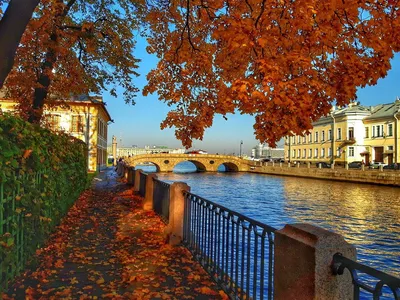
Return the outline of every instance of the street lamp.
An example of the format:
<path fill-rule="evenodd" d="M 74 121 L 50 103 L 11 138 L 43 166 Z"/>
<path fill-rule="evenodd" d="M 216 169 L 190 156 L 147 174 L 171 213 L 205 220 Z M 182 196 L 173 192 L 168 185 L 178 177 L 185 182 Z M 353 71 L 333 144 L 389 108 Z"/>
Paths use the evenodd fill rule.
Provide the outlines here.
<path fill-rule="evenodd" d="M 240 144 L 240 153 L 239 157 L 241 158 L 242 156 L 242 148 L 243 142 L 241 139 Z"/>

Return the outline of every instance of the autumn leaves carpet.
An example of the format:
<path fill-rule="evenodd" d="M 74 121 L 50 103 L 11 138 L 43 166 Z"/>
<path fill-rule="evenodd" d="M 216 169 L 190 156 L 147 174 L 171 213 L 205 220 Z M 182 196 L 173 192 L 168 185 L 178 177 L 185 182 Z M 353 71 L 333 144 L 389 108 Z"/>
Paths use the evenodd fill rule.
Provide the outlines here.
<path fill-rule="evenodd" d="M 83 193 L 64 219 L 45 247 L 37 251 L 36 262 L 31 264 L 31 267 L 13 282 L 7 294 L 3 294 L 3 299 L 227 299 L 226 295 L 219 290 L 199 264 L 193 260 L 188 250 L 182 247 L 172 247 L 166 244 L 163 232 L 165 225 L 153 212 L 146 212 L 141 209 L 141 198 L 137 196 L 122 182 L 118 182 L 113 171 L 109 170 L 96 178 L 91 189 Z"/>

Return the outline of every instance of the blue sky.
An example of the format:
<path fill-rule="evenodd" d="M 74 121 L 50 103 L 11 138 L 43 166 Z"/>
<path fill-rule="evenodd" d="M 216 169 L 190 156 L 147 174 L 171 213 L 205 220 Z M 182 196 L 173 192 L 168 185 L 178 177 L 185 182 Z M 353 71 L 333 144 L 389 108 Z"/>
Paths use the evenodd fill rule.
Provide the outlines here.
<path fill-rule="evenodd" d="M 107 108 L 115 122 L 109 125 L 109 144 L 113 135 L 117 137 L 118 144 L 126 147 L 135 145 L 139 147 L 160 145 L 176 148 L 182 148 L 181 142 L 175 138 L 174 129 L 160 130 L 160 124 L 170 109 L 166 104 L 158 100 L 156 94 L 145 97 L 139 92 L 135 106 L 127 104 L 121 99 L 116 99 L 104 91 L 103 97 L 107 104 Z M 239 153 L 240 141 L 243 140 L 243 153 L 250 154 L 251 148 L 258 144 L 253 133 L 254 118 L 249 115 L 229 115 L 227 121 L 218 115 L 215 117 L 213 126 L 206 130 L 203 141 L 193 141 L 193 148 L 206 150 L 212 153 Z M 400 93 L 400 53 L 392 61 L 392 67 L 385 79 L 380 79 L 377 85 L 358 90 L 357 96 L 362 105 L 374 105 L 393 102 Z M 138 37 L 136 56 L 142 60 L 138 71 L 141 75 L 136 81 L 137 87 L 141 89 L 145 86 L 147 72 L 156 66 L 157 58 L 146 53 L 146 41 Z"/>

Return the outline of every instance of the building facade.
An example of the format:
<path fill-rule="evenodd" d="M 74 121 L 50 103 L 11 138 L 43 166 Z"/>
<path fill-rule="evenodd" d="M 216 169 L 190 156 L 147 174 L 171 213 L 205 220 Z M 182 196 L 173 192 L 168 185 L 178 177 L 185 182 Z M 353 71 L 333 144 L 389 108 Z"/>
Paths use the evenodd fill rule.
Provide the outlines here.
<path fill-rule="evenodd" d="M 255 159 L 272 159 L 277 160 L 282 159 L 284 158 L 284 154 L 285 152 L 283 148 L 272 148 L 265 144 L 260 144 L 252 148 L 251 153 L 251 157 Z"/>
<path fill-rule="evenodd" d="M 44 125 L 49 127 L 53 131 L 60 131 L 65 132 L 85 142 L 88 146 L 88 171 L 95 171 L 106 167 L 107 159 L 107 149 L 108 123 L 112 120 L 105 106 L 102 97 L 97 97 L 79 96 L 63 101 L 63 105 L 53 107 L 50 109 L 45 107 L 43 118 Z M 0 98 L 0 109 L 3 111 L 14 111 L 17 104 L 14 100 Z"/>
<path fill-rule="evenodd" d="M 337 109 L 333 108 L 329 115 L 321 118 L 317 121 L 313 123 L 313 129 L 303 135 L 295 135 L 285 137 L 285 160 L 291 162 L 309 162 L 313 163 L 324 162 L 333 163 L 341 165 L 355 161 L 362 161 L 367 165 L 373 162 L 380 162 L 388 164 L 400 162 L 400 155 L 398 145 L 400 136 L 399 135 L 400 100 L 398 99 L 393 103 L 367 107 L 359 105 L 359 103 L 353 103 L 346 107 Z"/>

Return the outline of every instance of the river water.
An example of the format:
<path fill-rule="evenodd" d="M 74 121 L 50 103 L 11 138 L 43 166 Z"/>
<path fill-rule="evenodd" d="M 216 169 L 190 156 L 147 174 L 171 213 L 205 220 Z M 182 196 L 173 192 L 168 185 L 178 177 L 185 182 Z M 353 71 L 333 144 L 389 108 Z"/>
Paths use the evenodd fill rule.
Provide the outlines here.
<path fill-rule="evenodd" d="M 347 241 L 357 247 L 357 256 L 359 261 L 365 264 L 400 277 L 400 188 L 322 180 L 275 176 L 247 173 L 186 173 L 194 170 L 195 166 L 190 163 L 181 163 L 174 169 L 174 173 L 157 173 L 159 179 L 169 182 L 182 181 L 191 186 L 191 192 L 209 200 L 217 203 L 257 220 L 279 229 L 288 223 L 310 223 L 343 235 Z"/>

